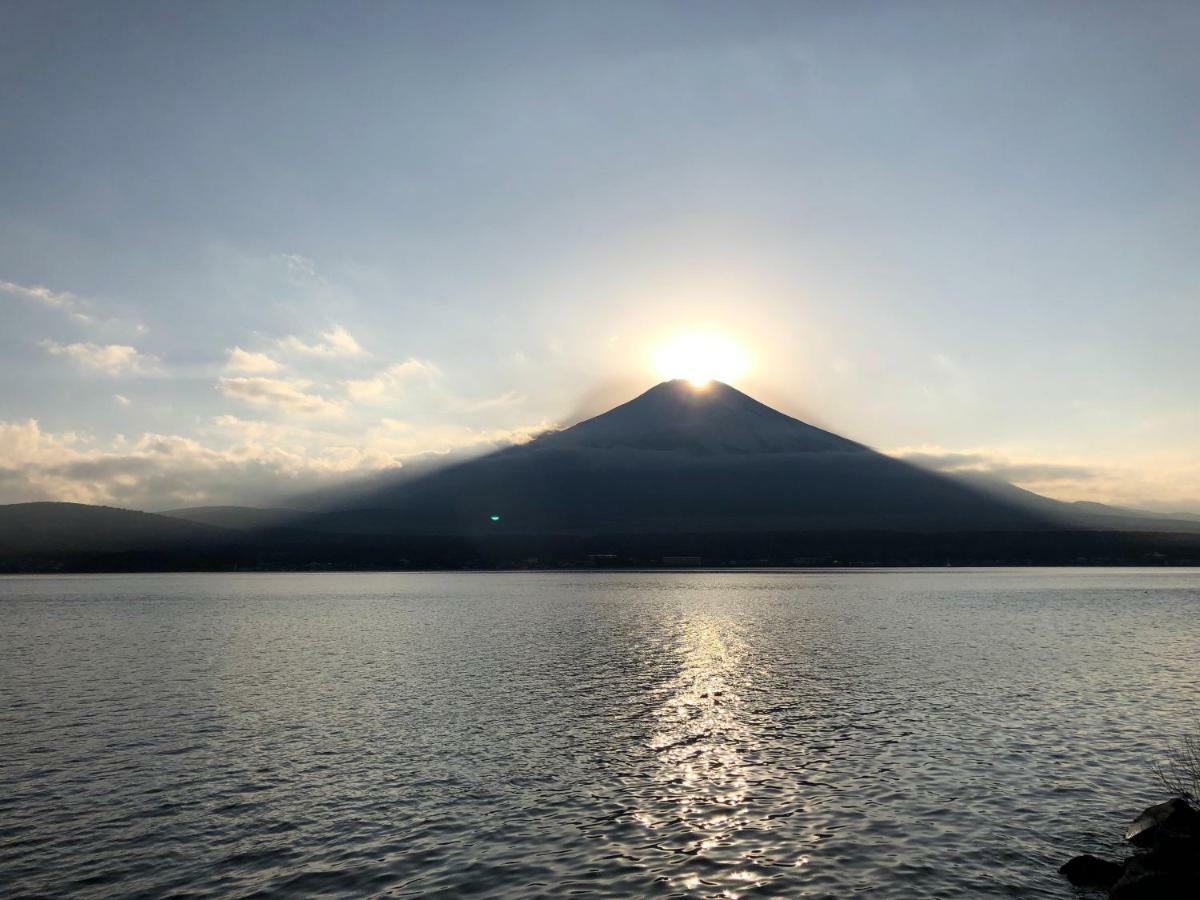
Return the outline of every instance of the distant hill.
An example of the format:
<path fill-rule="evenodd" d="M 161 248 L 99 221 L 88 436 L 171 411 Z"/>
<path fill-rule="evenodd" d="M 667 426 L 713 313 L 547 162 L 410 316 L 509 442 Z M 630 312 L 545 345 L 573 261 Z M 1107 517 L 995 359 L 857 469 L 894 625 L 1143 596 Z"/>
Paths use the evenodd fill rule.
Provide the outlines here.
<path fill-rule="evenodd" d="M 1130 519 L 1139 520 L 1143 528 L 1151 530 L 1161 530 L 1166 527 L 1173 527 L 1189 523 L 1200 531 L 1200 515 L 1184 512 L 1162 513 L 1153 511 L 1120 507 L 1088 501 L 1077 501 L 1070 504 L 1075 511 L 1096 521 L 1105 521 L 1109 527 L 1130 527 Z"/>
<path fill-rule="evenodd" d="M 226 529 L 133 510 L 71 503 L 34 502 L 0 506 L 0 555 L 102 553 L 174 550 L 182 547 L 207 548 L 228 542 L 231 533 Z"/>
<path fill-rule="evenodd" d="M 236 530 L 253 530 L 288 526 L 296 523 L 306 515 L 301 511 L 283 508 L 265 508 L 234 506 L 201 506 L 166 510 L 157 514 L 166 517 L 207 525 Z"/>
<path fill-rule="evenodd" d="M 1200 533 L 1200 517 L 1184 514 L 1169 515 L 1142 510 L 1124 508 L 1088 501 L 1064 502 L 1045 497 L 1010 484 L 992 476 L 967 473 L 951 476 L 991 496 L 1053 520 L 1061 527 L 1097 530 Z"/>

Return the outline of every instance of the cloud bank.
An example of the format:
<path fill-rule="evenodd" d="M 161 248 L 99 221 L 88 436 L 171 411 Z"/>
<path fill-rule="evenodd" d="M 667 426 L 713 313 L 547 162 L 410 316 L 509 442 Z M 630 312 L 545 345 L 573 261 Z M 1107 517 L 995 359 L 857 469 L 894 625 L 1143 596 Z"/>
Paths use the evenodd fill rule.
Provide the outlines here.
<path fill-rule="evenodd" d="M 449 426 L 431 430 L 396 420 L 385 420 L 348 440 L 346 435 L 223 415 L 213 421 L 204 441 L 178 435 L 146 433 L 132 440 L 120 438 L 103 444 L 77 432 L 45 432 L 36 419 L 0 423 L 0 503 L 47 500 L 109 505 L 148 510 L 194 505 L 219 504 L 262 506 L 285 505 L 294 497 L 361 476 L 403 465 L 405 461 L 435 453 L 484 452 L 524 441 L 551 426 L 547 422 L 524 428 L 486 430 Z"/>

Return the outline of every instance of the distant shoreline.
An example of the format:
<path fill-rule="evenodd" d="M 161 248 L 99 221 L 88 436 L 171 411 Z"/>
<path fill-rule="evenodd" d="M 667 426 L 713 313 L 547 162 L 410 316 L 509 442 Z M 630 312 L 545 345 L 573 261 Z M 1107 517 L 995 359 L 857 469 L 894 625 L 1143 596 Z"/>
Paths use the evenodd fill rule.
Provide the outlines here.
<path fill-rule="evenodd" d="M 32 504 L 0 507 L 0 573 L 268 571 L 692 570 L 779 569 L 830 570 L 871 568 L 1022 567 L 1156 567 L 1200 565 L 1200 530 L 1010 529 L 907 530 L 879 528 L 676 530 L 523 531 L 507 521 L 458 532 L 339 531 L 296 527 L 228 528 L 125 510 L 66 504 Z"/>
<path fill-rule="evenodd" d="M 867 574 L 944 573 L 1050 571 L 1079 572 L 1145 572 L 1200 573 L 1200 563 L 1185 564 L 1053 564 L 937 565 L 879 566 L 857 565 L 831 566 L 710 566 L 688 567 L 660 566 L 620 567 L 568 566 L 533 568 L 371 568 L 345 569 L 302 568 L 278 569 L 128 569 L 0 571 L 0 578 L 84 577 L 131 575 L 312 575 L 387 574 L 406 575 L 429 574 L 498 575 L 546 574 L 562 573 L 606 575 L 617 574 L 815 574 L 863 573 Z"/>

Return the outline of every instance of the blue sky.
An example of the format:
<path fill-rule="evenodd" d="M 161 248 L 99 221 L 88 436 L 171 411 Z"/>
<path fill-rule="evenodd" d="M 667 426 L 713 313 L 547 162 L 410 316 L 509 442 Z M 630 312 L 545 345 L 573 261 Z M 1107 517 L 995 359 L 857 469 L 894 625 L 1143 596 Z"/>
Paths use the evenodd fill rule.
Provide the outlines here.
<path fill-rule="evenodd" d="M 0 500 L 68 499 L 152 508 L 213 502 L 272 503 L 293 490 L 375 470 L 427 452 L 496 446 L 615 403 L 654 383 L 653 350 L 674 335 L 705 330 L 733 338 L 753 360 L 738 386 L 792 413 L 877 447 L 941 467 L 988 470 L 1050 495 L 1200 511 L 1200 185 L 1199 10 L 1194 4 L 960 3 L 935 4 L 598 3 L 262 4 L 23 3 L 0 6 Z"/>

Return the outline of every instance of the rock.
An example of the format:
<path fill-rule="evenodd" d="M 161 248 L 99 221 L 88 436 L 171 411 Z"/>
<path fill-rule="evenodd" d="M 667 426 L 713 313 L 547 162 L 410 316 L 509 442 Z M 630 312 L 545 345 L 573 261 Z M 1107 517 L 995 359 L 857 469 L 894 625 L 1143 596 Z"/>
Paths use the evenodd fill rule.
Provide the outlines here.
<path fill-rule="evenodd" d="M 1147 808 L 1129 825 L 1124 838 L 1139 847 L 1152 848 L 1167 840 L 1174 843 L 1195 841 L 1200 842 L 1200 813 L 1183 799 L 1176 798 Z"/>
<path fill-rule="evenodd" d="M 1177 798 L 1147 808 L 1130 824 L 1125 834 L 1126 839 L 1140 850 L 1121 865 L 1087 854 L 1075 857 L 1058 869 L 1074 886 L 1086 888 L 1107 888 L 1110 900 L 1200 900 L 1200 811 L 1185 799 Z"/>
<path fill-rule="evenodd" d="M 1192 900 L 1200 894 L 1200 886 L 1195 872 L 1157 868 L 1149 857 L 1135 856 L 1128 861 L 1121 876 L 1109 891 L 1109 900 Z"/>
<path fill-rule="evenodd" d="M 1059 870 L 1071 884 L 1078 886 L 1110 887 L 1122 876 L 1123 868 L 1120 864 L 1098 858 L 1090 854 L 1085 854 L 1073 858 L 1063 865 Z"/>

